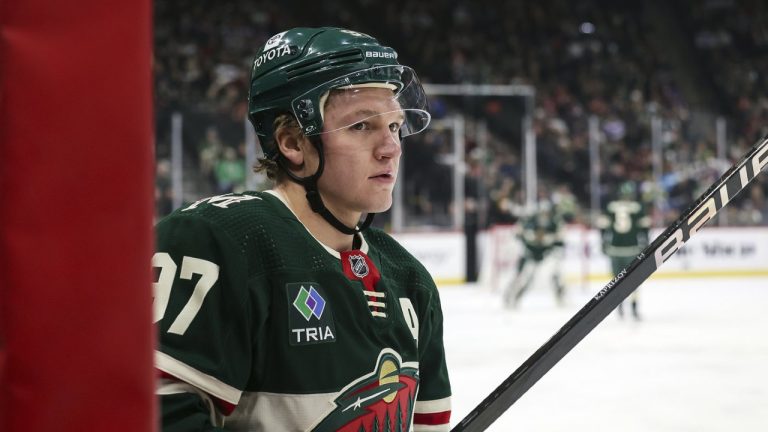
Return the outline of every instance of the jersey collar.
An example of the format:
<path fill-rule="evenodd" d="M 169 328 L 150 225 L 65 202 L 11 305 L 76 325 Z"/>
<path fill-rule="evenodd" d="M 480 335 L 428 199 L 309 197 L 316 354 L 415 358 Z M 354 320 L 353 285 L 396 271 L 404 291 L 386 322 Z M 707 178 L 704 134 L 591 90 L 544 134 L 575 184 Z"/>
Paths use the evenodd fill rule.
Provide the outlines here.
<path fill-rule="evenodd" d="M 304 228 L 309 235 L 321 246 L 329 253 L 338 259 L 341 259 L 341 253 L 323 243 L 315 237 L 311 231 L 304 225 L 290 206 L 281 192 L 273 189 L 270 189 L 263 192 L 276 197 L 291 213 L 294 217 Z M 363 253 L 368 254 L 369 247 L 362 233 L 359 232 L 353 235 L 358 236 L 361 245 L 360 249 Z"/>

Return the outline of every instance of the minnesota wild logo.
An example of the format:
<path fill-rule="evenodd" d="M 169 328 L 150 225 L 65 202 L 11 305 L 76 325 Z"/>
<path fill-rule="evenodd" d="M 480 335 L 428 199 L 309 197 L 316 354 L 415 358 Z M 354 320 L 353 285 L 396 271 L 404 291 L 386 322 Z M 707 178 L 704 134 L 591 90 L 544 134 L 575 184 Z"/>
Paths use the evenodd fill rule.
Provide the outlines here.
<path fill-rule="evenodd" d="M 380 354 L 373 372 L 360 378 L 344 388 L 335 400 L 336 408 L 312 430 L 316 432 L 409 432 L 419 379 L 418 370 L 414 363 L 403 363 L 399 355 L 391 349 L 385 349 Z"/>

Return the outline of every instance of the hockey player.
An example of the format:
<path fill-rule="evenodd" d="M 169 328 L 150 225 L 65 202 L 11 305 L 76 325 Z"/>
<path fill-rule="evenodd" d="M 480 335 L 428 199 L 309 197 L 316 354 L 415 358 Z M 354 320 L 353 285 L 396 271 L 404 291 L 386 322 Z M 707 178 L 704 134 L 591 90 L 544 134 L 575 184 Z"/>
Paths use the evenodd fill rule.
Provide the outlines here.
<path fill-rule="evenodd" d="M 602 238 L 602 249 L 604 254 L 610 258 L 612 274 L 616 275 L 629 265 L 636 256 L 648 245 L 649 235 L 650 219 L 647 215 L 643 203 L 637 199 L 637 193 L 635 183 L 628 181 L 620 185 L 615 199 L 607 203 L 604 213 L 598 221 L 598 226 L 601 230 Z M 634 319 L 639 320 L 640 316 L 638 308 L 638 290 L 635 290 L 630 297 L 631 310 Z M 623 317 L 623 303 L 618 306 L 618 314 Z"/>
<path fill-rule="evenodd" d="M 451 395 L 442 339 L 443 322 L 438 292 L 425 268 L 387 234 L 369 227 L 373 214 L 390 208 L 403 137 L 422 131 L 430 121 L 424 92 L 413 70 L 398 63 L 395 50 L 364 34 L 338 28 L 296 28 L 273 36 L 257 52 L 251 71 L 249 114 L 265 154 L 257 168 L 276 181 L 273 190 L 209 197 L 171 214 L 157 224 L 157 250 L 152 263 L 158 269 L 154 305 L 159 337 L 156 365 L 162 376 L 157 392 L 161 395 L 163 431 L 172 431 L 448 431 Z"/>
<path fill-rule="evenodd" d="M 561 222 L 556 218 L 553 207 L 547 203 L 540 203 L 539 208 L 536 213 L 524 221 L 521 229 L 520 238 L 523 248 L 517 264 L 517 274 L 504 293 L 504 304 L 508 307 L 516 307 L 523 295 L 528 290 L 538 273 L 545 273 L 550 279 L 558 305 L 562 305 L 564 300 L 564 288 L 561 281 L 559 268 L 560 256 L 563 252 L 564 243 L 562 237 Z"/>

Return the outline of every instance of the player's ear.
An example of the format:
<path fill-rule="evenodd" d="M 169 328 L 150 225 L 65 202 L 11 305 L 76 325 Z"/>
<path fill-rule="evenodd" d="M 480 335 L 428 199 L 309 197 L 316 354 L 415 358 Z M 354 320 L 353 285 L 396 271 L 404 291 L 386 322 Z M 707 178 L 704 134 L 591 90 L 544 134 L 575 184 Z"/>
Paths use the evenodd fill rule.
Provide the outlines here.
<path fill-rule="evenodd" d="M 289 127 L 278 127 L 274 133 L 275 144 L 286 161 L 290 163 L 291 167 L 299 168 L 305 163 L 306 151 L 308 147 L 309 141 L 300 131 L 295 128 Z"/>

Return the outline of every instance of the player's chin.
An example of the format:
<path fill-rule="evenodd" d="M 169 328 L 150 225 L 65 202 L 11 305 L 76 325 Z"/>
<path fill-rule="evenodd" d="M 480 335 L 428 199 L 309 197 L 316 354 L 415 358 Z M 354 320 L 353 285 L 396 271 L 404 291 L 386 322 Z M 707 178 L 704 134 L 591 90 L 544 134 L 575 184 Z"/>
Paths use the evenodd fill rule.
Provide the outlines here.
<path fill-rule="evenodd" d="M 392 195 L 391 191 L 383 192 L 385 191 L 379 191 L 366 197 L 366 212 L 373 213 L 379 213 L 384 212 L 390 209 L 393 202 Z"/>

